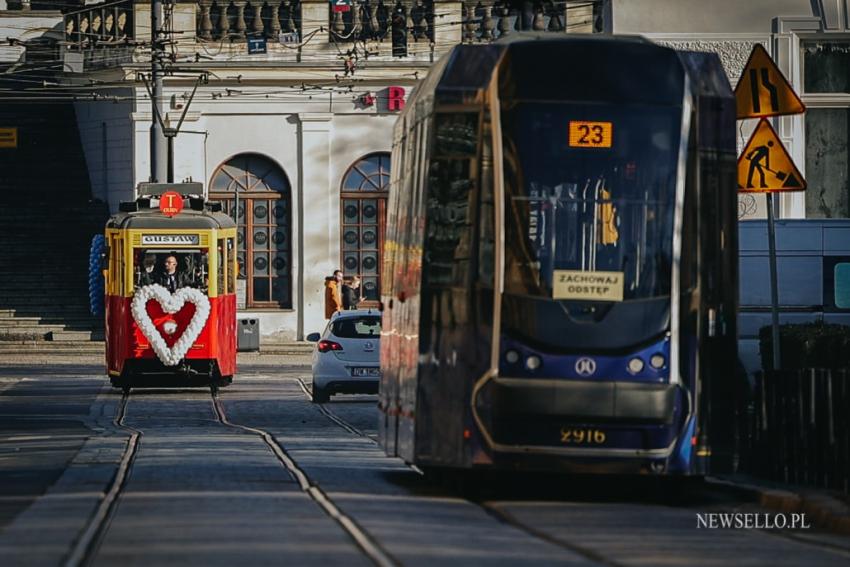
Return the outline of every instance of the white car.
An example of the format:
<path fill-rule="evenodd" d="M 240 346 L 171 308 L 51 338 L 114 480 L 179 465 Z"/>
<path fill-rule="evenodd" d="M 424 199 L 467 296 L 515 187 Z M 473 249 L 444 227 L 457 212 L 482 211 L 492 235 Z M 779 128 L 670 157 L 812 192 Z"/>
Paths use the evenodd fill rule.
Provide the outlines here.
<path fill-rule="evenodd" d="M 312 359 L 312 402 L 317 403 L 327 402 L 332 394 L 343 393 L 377 393 L 380 379 L 380 347 L 381 315 L 379 311 L 370 309 L 341 311 L 334 314 L 323 333 L 311 333 L 306 337 L 308 341 L 317 342 Z"/>

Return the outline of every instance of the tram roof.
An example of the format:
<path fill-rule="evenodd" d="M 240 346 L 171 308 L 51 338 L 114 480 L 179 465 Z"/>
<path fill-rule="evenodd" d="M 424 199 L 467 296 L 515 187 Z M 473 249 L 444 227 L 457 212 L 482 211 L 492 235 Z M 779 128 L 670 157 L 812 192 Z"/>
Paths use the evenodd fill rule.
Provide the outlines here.
<path fill-rule="evenodd" d="M 184 210 L 172 217 L 167 217 L 157 209 L 143 209 L 135 212 L 120 212 L 112 216 L 107 224 L 107 228 L 132 229 L 171 229 L 175 230 L 186 229 L 215 229 L 232 228 L 236 226 L 232 218 L 223 213 L 204 210 Z"/>
<path fill-rule="evenodd" d="M 504 97 L 531 100 L 584 100 L 677 105 L 682 103 L 682 86 L 685 70 L 675 50 L 656 44 L 642 36 L 632 35 L 585 34 L 557 35 L 545 32 L 524 32 L 512 34 L 487 45 L 458 45 L 438 63 L 414 95 L 414 99 L 434 91 L 434 104 L 469 104 L 489 83 L 496 68 L 500 68 L 500 90 Z"/>

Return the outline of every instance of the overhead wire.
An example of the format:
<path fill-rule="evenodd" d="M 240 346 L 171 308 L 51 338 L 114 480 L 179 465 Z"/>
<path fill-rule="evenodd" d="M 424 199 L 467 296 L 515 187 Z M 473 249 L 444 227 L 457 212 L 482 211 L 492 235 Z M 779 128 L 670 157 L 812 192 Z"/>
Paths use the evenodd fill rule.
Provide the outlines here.
<path fill-rule="evenodd" d="M 332 11 L 327 19 L 296 19 L 299 28 L 311 22 L 322 24 L 302 38 L 298 45 L 280 44 L 290 49 L 301 49 L 327 28 L 328 45 L 336 49 L 337 53 L 330 52 L 305 54 L 306 61 L 299 61 L 298 75 L 337 85 L 338 91 L 331 87 L 320 87 L 327 90 L 321 93 L 308 93 L 305 89 L 280 91 L 252 91 L 248 89 L 229 89 L 216 93 L 214 86 L 203 89 L 198 93 L 199 99 L 211 102 L 231 102 L 235 96 L 248 103 L 276 103 L 296 101 L 326 104 L 325 100 L 312 101 L 313 97 L 328 93 L 359 95 L 353 89 L 358 83 L 387 81 L 386 73 L 363 72 L 371 68 L 378 70 L 389 61 L 412 66 L 431 64 L 436 45 L 426 35 L 423 41 L 409 41 L 406 45 L 406 58 L 397 58 L 388 53 L 369 52 L 369 46 L 392 46 L 387 37 L 392 30 L 391 22 L 380 39 L 362 39 L 348 41 L 354 34 L 354 29 L 343 36 L 332 31 Z M 140 89 L 135 85 L 121 80 L 105 81 L 82 79 L 89 84 L 58 83 L 47 84 L 56 80 L 55 70 L 48 66 L 34 69 L 23 67 L 11 73 L 0 74 L 0 79 L 41 86 L 0 90 L 0 99 L 13 102 L 15 93 L 31 97 L 36 93 L 41 93 L 39 100 L 55 100 L 62 98 L 76 100 L 86 97 L 96 100 L 121 100 L 120 96 L 104 94 L 98 91 Z M 173 22 L 173 4 L 169 3 L 165 18 L 166 36 L 171 36 L 165 43 L 171 49 L 171 67 L 201 62 L 203 58 L 216 57 L 206 65 L 213 66 L 217 63 L 231 63 L 235 61 L 248 65 L 258 60 L 242 51 L 244 43 L 224 35 L 216 40 L 205 40 L 196 36 L 185 36 L 175 33 Z M 431 30 L 469 24 L 468 19 L 446 21 L 444 18 L 453 14 L 434 14 L 426 26 Z M 129 40 L 126 45 L 133 48 L 132 58 L 137 59 L 152 54 L 152 42 Z M 334 65 L 344 61 L 346 66 L 342 78 L 337 72 L 332 78 L 327 70 L 309 70 L 299 67 L 320 64 Z M 106 4 L 91 6 L 66 14 L 71 15 L 130 2 L 130 0 L 120 0 Z M 213 55 L 205 46 L 210 43 L 219 43 L 218 51 Z M 141 31 L 151 29 L 145 22 L 138 22 L 134 29 Z M 64 59 L 42 60 L 42 63 L 63 64 Z M 142 96 L 127 96 L 125 100 L 143 100 L 148 97 Z M 286 67 L 294 62 L 286 60 L 272 61 Z M 99 39 L 99 34 L 85 33 L 89 40 Z M 211 72 L 216 81 L 225 82 L 233 77 L 221 78 Z M 71 73 L 63 73 L 62 78 L 67 81 L 73 81 Z M 405 74 L 417 81 L 419 71 Z M 195 53 L 184 53 L 183 47 L 196 48 Z M 353 57 L 357 65 L 349 70 L 348 63 Z M 579 4 L 575 2 L 556 2 L 555 5 Z M 220 57 L 222 52 L 240 51 L 226 54 L 224 60 Z M 31 29 L 59 30 L 55 28 L 40 27 Z M 370 92 L 368 86 L 361 85 L 366 89 L 359 94 Z M 198 51 L 198 46 L 206 53 L 206 57 Z M 481 18 L 475 18 L 475 23 L 481 23 Z M 246 24 L 254 19 L 248 16 Z M 127 62 L 134 66 L 140 62 Z M 75 42 L 63 42 L 74 46 Z M 231 43 L 224 49 L 228 39 Z"/>

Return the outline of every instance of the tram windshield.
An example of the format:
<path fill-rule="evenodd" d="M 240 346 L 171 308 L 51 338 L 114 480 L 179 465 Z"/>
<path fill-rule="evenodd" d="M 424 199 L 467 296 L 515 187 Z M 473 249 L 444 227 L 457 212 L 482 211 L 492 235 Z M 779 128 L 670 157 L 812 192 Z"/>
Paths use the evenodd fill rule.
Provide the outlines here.
<path fill-rule="evenodd" d="M 547 103 L 520 103 L 502 114 L 505 137 L 506 233 L 506 293 L 544 298 L 596 301 L 628 301 L 669 295 L 671 283 L 673 217 L 682 109 L 673 107 Z"/>
<path fill-rule="evenodd" d="M 658 337 L 669 329 L 675 191 L 681 132 L 681 108 L 669 106 L 562 103 L 520 103 L 502 112 L 505 173 L 505 292 L 502 303 L 502 331 L 544 348 L 605 350 L 632 347 Z"/>
<path fill-rule="evenodd" d="M 170 250 L 136 248 L 134 252 L 134 286 L 138 288 L 155 283 L 163 284 L 163 275 L 166 271 L 166 263 L 176 260 L 176 287 L 191 287 L 200 289 L 206 293 L 208 286 L 208 274 L 209 266 L 207 249 L 192 249 Z"/>

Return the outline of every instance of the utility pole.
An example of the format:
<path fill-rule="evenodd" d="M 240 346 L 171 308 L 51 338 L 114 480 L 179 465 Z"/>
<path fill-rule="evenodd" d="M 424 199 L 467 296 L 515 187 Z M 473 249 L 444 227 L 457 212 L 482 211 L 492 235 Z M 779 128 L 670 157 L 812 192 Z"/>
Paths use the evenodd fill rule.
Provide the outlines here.
<path fill-rule="evenodd" d="M 151 111 L 150 146 L 151 181 L 162 183 L 167 182 L 168 149 L 163 127 L 160 121 L 161 113 L 161 104 L 163 93 L 163 64 L 164 46 L 161 29 L 163 8 L 161 0 L 151 0 L 151 47 L 152 51 L 151 68 L 151 99 L 152 107 Z"/>

